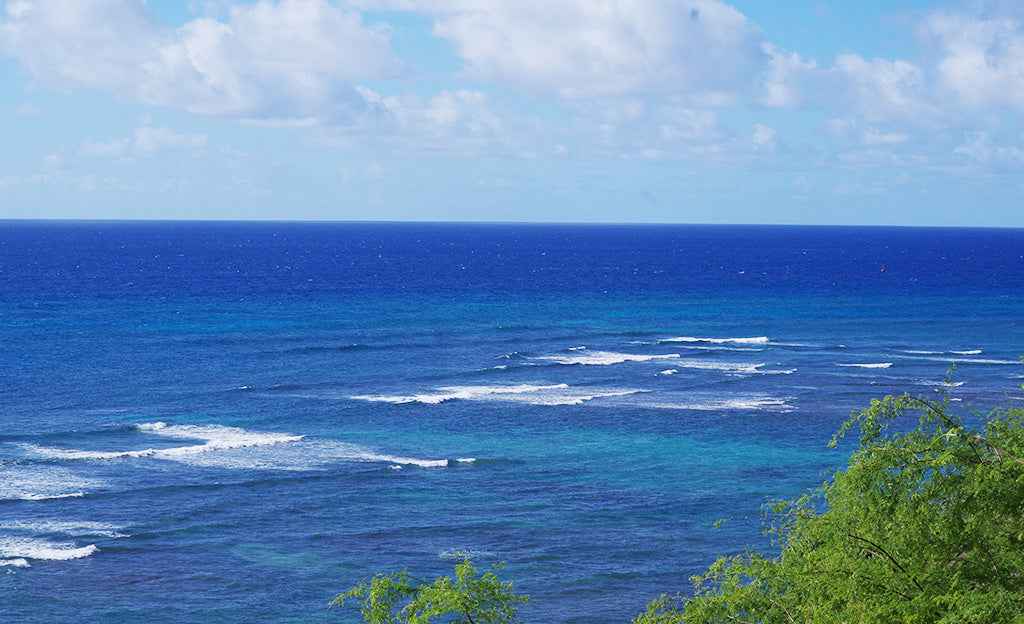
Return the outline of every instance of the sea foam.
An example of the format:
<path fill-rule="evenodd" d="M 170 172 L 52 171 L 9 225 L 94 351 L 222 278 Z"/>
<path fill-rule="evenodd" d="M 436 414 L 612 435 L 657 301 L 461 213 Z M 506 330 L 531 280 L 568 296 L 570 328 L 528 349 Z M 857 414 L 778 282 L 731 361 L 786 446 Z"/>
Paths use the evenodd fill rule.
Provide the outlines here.
<path fill-rule="evenodd" d="M 3 478 L 0 482 L 0 500 L 39 500 L 82 497 L 87 492 L 99 489 L 107 485 L 100 480 L 79 476 L 68 470 L 53 466 L 9 465 L 4 470 Z"/>
<path fill-rule="evenodd" d="M 604 397 L 622 396 L 645 391 L 637 389 L 597 389 L 573 387 L 563 383 L 546 385 L 526 384 L 504 386 L 500 385 L 456 386 L 438 388 L 434 392 L 405 395 L 353 395 L 351 399 L 398 404 L 412 403 L 435 404 L 456 400 L 479 401 L 506 401 L 526 403 L 536 405 L 577 405 L 584 402 Z"/>
<path fill-rule="evenodd" d="M 712 344 L 716 345 L 725 344 L 760 345 L 770 344 L 770 340 L 767 336 L 753 337 L 719 338 L 693 337 L 684 336 L 680 337 L 660 339 L 658 343 L 683 343 Z"/>
<path fill-rule="evenodd" d="M 157 422 L 138 425 L 132 428 L 139 433 L 177 439 L 201 439 L 204 444 L 114 451 L 98 451 L 49 447 L 27 444 L 21 445 L 30 456 L 63 461 L 100 461 L 131 458 L 167 460 L 203 467 L 211 467 L 235 470 L 319 470 L 333 463 L 344 462 L 379 462 L 426 467 L 439 467 L 448 465 L 449 459 L 420 458 L 389 454 L 346 442 L 323 439 L 309 439 L 304 436 L 284 433 L 250 431 L 242 428 L 218 425 L 176 425 Z M 17 498 L 27 498 L 30 493 L 23 493 Z M 0 494 L 4 493 L 4 486 L 0 486 Z"/>
<path fill-rule="evenodd" d="M 765 363 L 743 363 L 705 360 L 681 360 L 673 363 L 681 367 L 702 370 L 713 370 L 732 374 L 793 374 L 797 369 L 764 369 Z"/>
<path fill-rule="evenodd" d="M 122 532 L 123 526 L 107 523 L 84 521 L 69 521 L 37 520 L 35 521 L 12 521 L 0 522 L 0 530 L 23 532 L 35 535 L 45 533 L 60 534 L 70 536 L 97 536 L 111 538 L 128 537 Z"/>
<path fill-rule="evenodd" d="M 33 454 L 50 459 L 67 460 L 108 460 L 124 458 L 141 458 L 146 457 L 175 460 L 195 454 L 258 446 L 273 445 L 301 440 L 303 436 L 275 433 L 254 432 L 239 428 L 217 425 L 168 425 L 162 422 L 140 424 L 135 428 L 140 432 L 175 438 L 204 440 L 203 444 L 162 448 L 150 448 L 114 451 L 97 451 L 38 446 L 33 444 L 23 444 L 22 447 Z"/>
<path fill-rule="evenodd" d="M 600 365 L 604 366 L 618 364 L 626 362 L 645 362 L 655 360 L 677 359 L 681 356 L 675 353 L 654 355 L 634 354 L 603 351 L 575 351 L 572 355 L 538 356 L 533 359 L 565 365 Z"/>
<path fill-rule="evenodd" d="M 98 551 L 98 547 L 93 544 L 81 546 L 71 542 L 58 542 L 32 537 L 10 536 L 0 536 L 0 565 L 18 565 L 18 561 L 26 561 L 22 567 L 27 567 L 27 560 L 60 560 L 60 561 L 84 558 Z"/>
<path fill-rule="evenodd" d="M 48 520 L 13 520 L 0 523 L 0 566 L 29 567 L 29 560 L 48 560 L 63 561 L 83 558 L 98 552 L 99 548 L 94 544 L 81 545 L 72 540 L 92 539 L 98 537 L 113 539 L 128 537 L 123 531 L 123 526 L 108 523 L 88 521 Z M 60 539 L 50 539 L 56 535 Z"/>
<path fill-rule="evenodd" d="M 787 399 L 762 395 L 751 395 L 749 396 L 736 396 L 725 398 L 695 396 L 687 397 L 671 402 L 655 402 L 645 405 L 650 408 L 708 411 L 769 411 L 786 412 L 791 411 L 795 408 L 788 404 Z"/>

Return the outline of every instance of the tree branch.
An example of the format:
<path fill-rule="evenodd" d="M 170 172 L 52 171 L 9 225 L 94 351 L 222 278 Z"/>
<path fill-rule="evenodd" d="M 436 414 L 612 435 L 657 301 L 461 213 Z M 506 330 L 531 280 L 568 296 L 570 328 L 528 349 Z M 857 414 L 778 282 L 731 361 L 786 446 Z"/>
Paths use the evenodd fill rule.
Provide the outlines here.
<path fill-rule="evenodd" d="M 866 538 L 847 532 L 849 537 L 863 542 L 878 550 L 884 556 L 921 591 L 923 592 L 924 588 L 918 582 L 901 564 L 880 545 Z"/>

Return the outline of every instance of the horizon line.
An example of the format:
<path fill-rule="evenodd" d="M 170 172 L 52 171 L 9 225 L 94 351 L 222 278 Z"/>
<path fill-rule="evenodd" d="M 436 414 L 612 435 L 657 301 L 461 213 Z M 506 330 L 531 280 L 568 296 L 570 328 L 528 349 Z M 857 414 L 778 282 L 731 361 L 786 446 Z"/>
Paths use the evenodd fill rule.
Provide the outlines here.
<path fill-rule="evenodd" d="M 317 225 L 432 225 L 509 226 L 646 227 L 728 227 L 867 228 L 941 229 L 987 229 L 1022 230 L 1024 226 L 1000 225 L 871 224 L 839 223 L 746 222 L 717 223 L 713 222 L 640 222 L 618 221 L 532 221 L 464 220 L 383 220 L 361 219 L 241 219 L 147 218 L 67 218 L 42 217 L 38 218 L 0 218 L 0 224 L 28 223 L 73 224 L 105 223 L 114 224 L 187 224 L 191 223 L 224 224 L 246 224 Z"/>

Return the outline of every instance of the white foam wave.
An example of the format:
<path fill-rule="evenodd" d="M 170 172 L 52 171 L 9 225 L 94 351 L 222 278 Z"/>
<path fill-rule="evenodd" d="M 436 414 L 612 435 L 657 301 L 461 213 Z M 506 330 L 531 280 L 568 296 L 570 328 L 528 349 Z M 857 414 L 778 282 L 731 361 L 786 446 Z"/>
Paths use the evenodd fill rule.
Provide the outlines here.
<path fill-rule="evenodd" d="M 439 553 L 438 557 L 442 559 L 476 559 L 482 557 L 493 557 L 494 553 L 491 551 L 471 549 L 464 549 L 452 548 Z"/>
<path fill-rule="evenodd" d="M 509 395 L 532 393 L 548 390 L 569 388 L 567 384 L 542 385 L 523 384 L 512 386 L 456 386 L 439 388 L 436 392 L 410 395 L 355 395 L 352 399 L 393 403 L 397 404 L 410 403 L 436 404 L 453 400 L 476 400 L 491 399 Z"/>
<path fill-rule="evenodd" d="M 694 337 L 683 336 L 683 337 L 668 338 L 659 340 L 660 343 L 686 343 L 723 344 L 765 345 L 770 343 L 770 339 L 766 336 L 754 337 L 718 338 Z"/>
<path fill-rule="evenodd" d="M 84 493 L 105 487 L 105 483 L 99 480 L 82 477 L 62 468 L 47 466 L 16 465 L 5 468 L 3 478 L 0 482 L 0 500 L 40 500 L 83 497 Z"/>
<path fill-rule="evenodd" d="M 763 369 L 765 363 L 742 363 L 715 361 L 694 360 L 683 360 L 676 363 L 680 367 L 702 370 L 712 370 L 725 372 L 731 374 L 793 374 L 797 369 Z"/>
<path fill-rule="evenodd" d="M 967 364 L 981 364 L 1008 365 L 1021 364 L 1021 360 L 1000 360 L 980 358 L 959 358 L 943 357 L 941 353 L 930 351 L 903 351 L 905 352 L 924 357 L 917 359 L 932 362 L 945 362 L 958 365 Z M 947 351 L 950 353 L 956 353 L 962 351 Z"/>
<path fill-rule="evenodd" d="M 667 409 L 696 410 L 707 411 L 791 411 L 795 409 L 787 403 L 787 399 L 761 395 L 741 396 L 727 398 L 703 397 L 688 397 L 678 402 L 666 403 L 652 403 L 648 407 Z"/>
<path fill-rule="evenodd" d="M 367 451 L 353 455 L 352 459 L 356 459 L 371 462 L 384 462 L 400 466 L 407 465 L 413 465 L 425 468 L 434 468 L 447 467 L 450 461 L 446 459 L 434 460 L 430 460 L 381 454 Z"/>
<path fill-rule="evenodd" d="M 35 534 L 52 533 L 74 536 L 98 536 L 110 538 L 128 537 L 120 531 L 125 527 L 108 523 L 81 521 L 10 521 L 0 523 L 0 529 L 4 530 Z"/>
<path fill-rule="evenodd" d="M 26 559 L 22 558 L 18 558 L 16 559 L 0 559 L 0 567 L 4 566 L 23 567 L 30 567 L 29 563 Z"/>
<path fill-rule="evenodd" d="M 921 358 L 933 361 L 965 363 L 1000 364 L 1014 364 L 1021 363 L 1017 360 L 974 359 L 953 358 L 948 356 L 973 356 L 980 355 L 984 352 L 979 349 L 974 349 L 970 350 L 952 350 L 944 352 L 938 351 L 914 350 L 906 350 L 902 352 L 910 355 L 933 356 L 947 356 L 945 357 L 933 357 Z"/>
<path fill-rule="evenodd" d="M 167 437 L 204 440 L 203 444 L 162 448 L 150 448 L 116 451 L 93 451 L 40 446 L 32 444 L 23 444 L 23 448 L 36 455 L 51 459 L 72 460 L 103 460 L 147 457 L 176 460 L 188 456 L 208 452 L 279 444 L 301 440 L 304 436 L 276 433 L 254 432 L 239 428 L 216 425 L 170 425 L 160 422 L 139 425 L 137 429 L 141 432 L 154 434 Z"/>
<path fill-rule="evenodd" d="M 171 425 L 158 422 L 139 425 L 135 430 L 146 435 L 157 435 L 176 439 L 187 438 L 203 440 L 204 444 L 118 451 L 92 451 L 38 446 L 29 444 L 21 445 L 31 454 L 48 459 L 73 460 L 108 460 L 122 458 L 149 458 L 174 461 L 201 467 L 211 467 L 235 470 L 319 470 L 339 462 L 386 462 L 391 464 L 441 467 L 449 465 L 449 459 L 424 458 L 390 454 L 354 444 L 328 439 L 310 439 L 300 435 L 254 431 L 218 425 Z M 26 478 L 30 491 L 13 490 L 11 482 L 0 484 L 0 494 L 8 498 L 27 498 L 40 490 L 48 497 L 71 494 L 63 491 L 49 492 L 39 485 L 59 481 L 63 476 L 72 484 L 84 485 L 66 470 L 44 474 L 42 478 Z M 107 530 L 97 524 L 92 534 L 103 535 L 97 531 Z M 473 457 L 455 461 L 476 461 Z"/>
<path fill-rule="evenodd" d="M 670 375 L 675 374 L 679 371 L 676 369 L 667 369 L 662 371 L 661 371 L 657 374 L 660 375 Z"/>
<path fill-rule="evenodd" d="M 680 354 L 664 354 L 654 355 L 632 354 L 603 351 L 578 351 L 571 355 L 539 356 L 534 359 L 566 365 L 600 365 L 605 366 L 628 362 L 645 362 L 649 361 L 680 358 Z"/>
<path fill-rule="evenodd" d="M 884 362 L 882 363 L 843 363 L 837 364 L 837 366 L 846 367 L 852 367 L 872 369 L 880 369 L 892 367 L 893 363 L 891 362 Z"/>
<path fill-rule="evenodd" d="M 935 381 L 921 380 L 914 383 L 920 385 L 937 388 L 956 388 L 964 385 L 964 381 L 957 382 L 945 381 Z"/>
<path fill-rule="evenodd" d="M 575 405 L 598 398 L 626 395 L 645 391 L 636 389 L 603 389 L 597 390 L 571 387 L 567 384 L 535 385 L 531 383 L 512 386 L 455 386 L 438 388 L 435 392 L 409 395 L 355 395 L 351 399 L 399 404 L 411 403 L 434 404 L 455 400 L 484 401 L 508 401 L 521 402 L 536 405 Z"/>
<path fill-rule="evenodd" d="M 10 537 L 0 536 L 0 558 L 11 560 L 70 560 L 86 557 L 100 550 L 93 544 L 82 546 L 69 542 L 55 542 L 33 537 Z"/>

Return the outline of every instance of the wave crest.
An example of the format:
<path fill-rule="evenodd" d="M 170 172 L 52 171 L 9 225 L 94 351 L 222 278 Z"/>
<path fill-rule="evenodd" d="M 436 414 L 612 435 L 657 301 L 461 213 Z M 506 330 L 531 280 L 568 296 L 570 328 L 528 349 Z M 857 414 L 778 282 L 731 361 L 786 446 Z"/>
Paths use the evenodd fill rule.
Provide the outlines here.
<path fill-rule="evenodd" d="M 354 395 L 349 398 L 359 400 L 397 404 L 417 403 L 424 404 L 436 404 L 457 400 L 480 401 L 510 401 L 526 403 L 534 405 L 577 405 L 587 401 L 605 397 L 622 396 L 646 391 L 637 389 L 594 389 L 573 387 L 563 383 L 546 385 L 523 384 L 513 386 L 491 385 L 442 387 L 431 393 L 404 395 Z"/>

